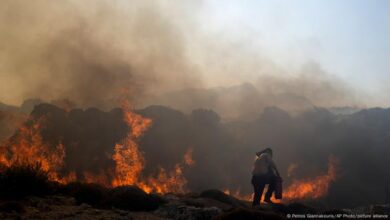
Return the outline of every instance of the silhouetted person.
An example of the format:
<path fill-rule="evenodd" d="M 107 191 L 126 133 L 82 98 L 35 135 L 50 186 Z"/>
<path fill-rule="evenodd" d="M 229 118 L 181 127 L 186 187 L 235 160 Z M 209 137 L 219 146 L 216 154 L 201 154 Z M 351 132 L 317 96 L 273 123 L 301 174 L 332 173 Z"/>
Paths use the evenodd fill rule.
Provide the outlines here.
<path fill-rule="evenodd" d="M 278 177 L 281 178 L 275 164 L 272 159 L 272 153 L 273 155 L 272 149 L 268 148 L 264 150 L 256 153 L 257 157 L 255 161 L 254 166 L 252 173 L 252 184 L 254 188 L 254 192 L 253 201 L 252 205 L 255 206 L 260 204 L 260 200 L 262 196 L 265 187 L 268 183 L 268 189 L 266 193 L 264 198 L 264 202 L 272 203 L 271 198 L 273 191 L 274 193 L 276 181 Z"/>

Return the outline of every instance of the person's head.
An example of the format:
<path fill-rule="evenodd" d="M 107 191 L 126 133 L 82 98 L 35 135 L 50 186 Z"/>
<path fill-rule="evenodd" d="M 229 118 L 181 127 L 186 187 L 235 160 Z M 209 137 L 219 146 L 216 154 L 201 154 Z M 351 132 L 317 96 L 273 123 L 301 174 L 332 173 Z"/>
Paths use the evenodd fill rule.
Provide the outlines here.
<path fill-rule="evenodd" d="M 256 153 L 257 156 L 260 156 L 262 153 L 266 153 L 271 155 L 272 158 L 273 152 L 271 148 L 267 148 L 261 151 Z"/>

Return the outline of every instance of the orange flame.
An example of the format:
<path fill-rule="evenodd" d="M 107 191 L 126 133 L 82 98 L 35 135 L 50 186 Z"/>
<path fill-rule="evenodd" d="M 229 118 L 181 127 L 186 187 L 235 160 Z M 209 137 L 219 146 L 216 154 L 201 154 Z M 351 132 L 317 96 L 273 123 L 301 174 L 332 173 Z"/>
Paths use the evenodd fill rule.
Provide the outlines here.
<path fill-rule="evenodd" d="M 159 172 L 156 178 L 150 177 L 144 182 L 139 186 L 146 192 L 166 193 L 168 192 L 183 193 L 186 191 L 185 186 L 187 182 L 187 181 L 183 176 L 183 168 L 180 164 L 176 164 L 175 169 L 169 172 L 162 168 L 160 168 Z"/>
<path fill-rule="evenodd" d="M 334 156 L 330 156 L 328 160 L 328 169 L 327 174 L 318 176 L 312 179 L 306 180 L 296 180 L 284 191 L 283 196 L 283 200 L 289 200 L 312 199 L 316 199 L 324 197 L 328 192 L 331 183 L 336 180 L 336 168 L 338 161 Z M 242 194 L 239 189 L 235 190 L 225 189 L 222 191 L 226 194 L 245 201 L 251 201 L 253 198 L 253 194 Z M 288 171 L 291 171 L 292 167 L 297 168 L 297 164 L 293 164 L 293 165 L 289 167 Z M 263 190 L 266 192 L 266 189 Z M 264 198 L 264 192 L 263 195 Z"/>
<path fill-rule="evenodd" d="M 150 192 L 164 193 L 171 192 L 181 193 L 186 192 L 186 187 L 187 181 L 183 175 L 184 170 L 186 166 L 193 166 L 195 162 L 192 157 L 193 153 L 193 148 L 188 149 L 184 156 L 183 161 L 175 165 L 173 170 L 170 171 L 160 168 L 158 173 L 155 177 L 151 176 L 143 178 L 142 173 L 146 162 L 142 153 L 139 149 L 137 142 L 142 135 L 152 124 L 152 120 L 141 116 L 129 110 L 128 104 L 123 105 L 124 115 L 124 121 L 130 126 L 130 131 L 123 141 L 114 146 L 114 154 L 111 156 L 115 163 L 114 170 L 107 169 L 95 174 L 84 172 L 84 182 L 97 183 L 112 187 L 124 185 L 137 185 L 145 191 Z M 54 148 L 43 142 L 40 131 L 44 124 L 45 119 L 41 118 L 36 120 L 31 119 L 32 125 L 28 126 L 27 124 L 21 126 L 15 136 L 7 141 L 4 145 L 0 146 L 0 166 L 7 167 L 19 163 L 34 164 L 39 163 L 43 170 L 47 172 L 50 180 L 62 183 L 66 183 L 77 180 L 74 172 L 71 172 L 67 175 L 61 175 L 60 170 L 64 167 L 65 147 L 60 143 Z M 327 174 L 306 180 L 295 180 L 285 191 L 284 198 L 288 200 L 303 199 L 315 199 L 323 197 L 327 194 L 330 185 L 336 178 L 336 168 L 337 160 L 333 157 L 329 157 L 328 170 Z M 239 190 L 233 191 L 226 189 L 225 193 L 243 200 L 251 200 L 253 195 L 242 195 Z"/>
<path fill-rule="evenodd" d="M 126 137 L 119 143 L 114 146 L 114 152 L 111 158 L 115 163 L 114 169 L 101 170 L 99 173 L 83 172 L 83 179 L 78 180 L 89 183 L 97 183 L 109 187 L 113 187 L 125 185 L 137 185 L 145 191 L 161 193 L 174 192 L 181 193 L 186 191 L 185 186 L 187 182 L 183 175 L 184 167 L 193 165 L 195 162 L 192 158 L 193 151 L 191 147 L 184 156 L 183 162 L 175 165 L 174 169 L 170 171 L 160 168 L 156 176 L 151 176 L 144 178 L 142 175 L 146 162 L 142 152 L 140 150 L 137 143 L 139 139 L 152 124 L 152 120 L 141 116 L 130 110 L 128 102 L 123 104 L 124 121 L 128 124 L 130 130 Z M 29 164 L 40 164 L 43 171 L 47 172 L 50 180 L 65 184 L 77 180 L 75 172 L 71 172 L 67 175 L 61 175 L 60 170 L 64 167 L 65 150 L 64 146 L 60 143 L 53 149 L 50 145 L 44 142 L 40 133 L 43 124 L 44 118 L 38 120 L 30 119 L 33 123 L 31 126 L 25 125 L 19 128 L 18 133 L 4 144 L 0 146 L 0 167 L 9 167 L 14 164 L 18 163 Z"/>
<path fill-rule="evenodd" d="M 101 185 L 107 187 L 111 187 L 111 181 L 110 177 L 112 176 L 112 170 L 111 172 L 103 170 L 100 170 L 100 172 L 96 174 L 97 173 L 93 173 L 86 171 L 83 172 L 83 182 L 89 183 L 93 183 Z"/>
<path fill-rule="evenodd" d="M 165 193 L 169 192 L 180 193 L 184 193 L 188 190 L 186 189 L 187 179 L 183 175 L 183 173 L 185 166 L 191 166 L 196 163 L 192 157 L 193 149 L 189 148 L 185 154 L 183 159 L 184 159 L 182 163 L 176 164 L 174 170 L 167 172 L 164 168 L 160 168 L 159 172 L 156 178 L 148 177 L 145 182 L 141 183 L 141 188 L 146 192 L 150 192 Z"/>
<path fill-rule="evenodd" d="M 183 175 L 184 165 L 191 166 L 195 164 L 195 162 L 192 157 L 193 149 L 189 148 L 185 154 L 183 164 L 176 164 L 174 170 L 167 172 L 164 168 L 160 168 L 159 172 L 156 178 L 150 177 L 144 182 L 140 183 L 140 187 L 146 192 L 168 193 L 167 192 L 183 193 L 187 191 L 185 187 L 187 183 L 186 179 Z"/>
<path fill-rule="evenodd" d="M 137 142 L 138 138 L 149 128 L 152 123 L 152 120 L 143 117 L 130 111 L 127 102 L 123 106 L 126 123 L 130 126 L 131 130 L 125 139 L 122 144 L 118 144 L 114 147 L 115 152 L 112 158 L 116 163 L 114 179 L 112 182 L 112 186 L 130 185 L 136 185 L 146 192 L 155 192 L 159 193 L 176 192 L 180 193 L 185 192 L 185 186 L 187 181 L 183 176 L 183 165 L 179 164 L 176 164 L 174 170 L 170 171 L 160 168 L 156 177 L 152 177 L 142 178 L 142 174 L 145 164 L 145 160 L 142 153 L 139 149 Z M 193 165 L 194 161 L 192 158 L 192 149 L 190 148 L 184 156 L 184 163 L 189 166 Z"/>
<path fill-rule="evenodd" d="M 20 127 L 17 134 L 11 139 L 7 141 L 5 145 L 1 147 L 0 162 L 3 166 L 8 167 L 14 164 L 39 164 L 43 171 L 47 172 L 50 180 L 62 183 L 72 180 L 74 176 L 73 174 L 63 177 L 57 172 L 63 167 L 63 159 L 65 156 L 65 151 L 64 146 L 60 143 L 53 149 L 43 142 L 40 130 L 42 127 L 45 119 L 43 117 L 37 120 L 30 120 L 34 123 L 30 126 L 24 125 Z"/>
<path fill-rule="evenodd" d="M 288 200 L 305 199 L 317 199 L 326 196 L 328 192 L 330 185 L 336 178 L 336 170 L 337 160 L 334 156 L 330 156 L 328 162 L 328 170 L 327 174 L 319 176 L 313 179 L 305 180 L 300 181 L 296 180 L 291 184 L 283 194 L 283 197 Z"/>
<path fill-rule="evenodd" d="M 145 160 L 142 153 L 139 149 L 136 141 L 148 128 L 151 124 L 153 120 L 144 118 L 141 116 L 130 111 L 128 103 L 123 104 L 124 118 L 125 122 L 129 125 L 130 131 L 125 139 L 124 139 L 122 144 L 117 144 L 114 148 L 115 153 L 112 157 L 116 164 L 115 171 L 114 179 L 112 182 L 112 186 L 130 185 L 134 185 L 139 182 L 140 175 L 144 168 L 145 164 Z"/>

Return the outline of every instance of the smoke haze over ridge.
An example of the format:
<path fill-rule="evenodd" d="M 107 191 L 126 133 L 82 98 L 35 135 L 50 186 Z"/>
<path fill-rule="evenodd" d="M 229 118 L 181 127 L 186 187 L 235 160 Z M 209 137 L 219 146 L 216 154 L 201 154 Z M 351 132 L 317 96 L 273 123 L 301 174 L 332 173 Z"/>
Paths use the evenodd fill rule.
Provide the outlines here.
<path fill-rule="evenodd" d="M 65 1 L 58 3 L 42 0 L 26 3 L 22 1 L 2 1 L 0 28 L 0 58 L 1 102 L 17 105 L 28 98 L 41 98 L 45 100 L 69 99 L 82 107 L 94 106 L 106 109 L 116 106 L 118 98 L 124 89 L 128 90 L 128 95 L 136 106 L 142 107 L 151 104 L 161 104 L 174 103 L 173 107 L 188 109 L 174 99 L 167 100 L 168 95 L 163 95 L 164 99 L 160 100 L 162 94 L 181 93 L 189 89 L 207 89 L 236 86 L 249 81 L 257 91 L 255 97 L 248 98 L 258 100 L 260 107 L 278 104 L 271 101 L 276 97 L 299 97 L 310 100 L 311 105 L 327 107 L 348 105 L 365 106 L 366 102 L 359 99 L 361 94 L 348 83 L 329 73 L 315 61 L 309 61 L 302 67 L 289 69 L 279 66 L 268 57 L 266 51 L 256 44 L 255 35 L 242 33 L 243 39 L 217 32 L 209 31 L 210 27 L 202 23 L 202 15 L 204 4 L 185 1 L 179 3 L 131 1 Z M 215 106 L 222 110 L 231 97 L 221 97 L 216 104 L 203 103 L 204 107 Z M 186 96 L 192 98 L 191 93 Z"/>
<path fill-rule="evenodd" d="M 159 16 L 158 6 L 145 5 L 140 1 L 124 10 L 119 2 L 112 4 L 103 1 L 83 3 L 68 1 L 59 4 L 48 1 L 36 1 L 26 8 L 23 1 L 3 1 L 1 30 L 2 36 L 2 56 L 4 61 L 1 66 L 2 85 L 2 99 L 11 103 L 20 102 L 27 97 L 39 97 L 45 99 L 67 98 L 78 102 L 83 106 L 96 106 L 108 104 L 119 95 L 122 88 L 131 89 L 132 97 L 141 96 L 144 92 L 163 89 L 167 87 L 173 87 L 172 82 L 179 88 L 199 81 L 198 76 L 191 74 L 192 70 L 186 60 L 180 34 L 163 15 Z"/>

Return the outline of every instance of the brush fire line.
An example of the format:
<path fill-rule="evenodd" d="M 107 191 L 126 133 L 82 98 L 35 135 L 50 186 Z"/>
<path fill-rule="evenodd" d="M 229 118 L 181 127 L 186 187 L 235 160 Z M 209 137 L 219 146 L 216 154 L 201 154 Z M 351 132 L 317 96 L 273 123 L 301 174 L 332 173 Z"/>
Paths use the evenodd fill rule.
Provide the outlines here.
<path fill-rule="evenodd" d="M 21 126 L 15 136 L 2 145 L 0 149 L 0 164 L 4 167 L 8 167 L 19 164 L 39 164 L 43 171 L 47 172 L 50 180 L 64 184 L 77 181 L 100 184 L 107 187 L 114 187 L 128 185 L 136 185 L 146 192 L 166 193 L 170 192 L 177 193 L 183 193 L 188 192 L 187 186 L 187 180 L 183 175 L 185 170 L 195 164 L 192 155 L 194 150 L 190 147 L 185 154 L 182 162 L 176 164 L 172 170 L 167 170 L 161 167 L 158 170 L 157 174 L 144 177 L 143 172 L 146 162 L 143 154 L 140 150 L 138 144 L 139 139 L 149 128 L 153 124 L 152 120 L 144 117 L 131 111 L 129 103 L 123 103 L 122 107 L 124 114 L 123 119 L 130 128 L 128 133 L 122 141 L 113 146 L 114 152 L 111 158 L 115 164 L 114 169 L 110 169 L 102 170 L 97 174 L 85 171 L 80 178 L 72 171 L 66 174 L 60 172 L 64 167 L 65 147 L 61 142 L 53 149 L 46 143 L 44 143 L 40 132 L 45 125 L 46 118 L 42 117 L 38 119 L 30 118 L 31 124 Z M 336 178 L 335 169 L 337 160 L 333 157 L 329 157 L 328 168 L 328 173 L 310 179 L 300 180 L 293 180 L 291 185 L 286 188 L 282 194 L 282 184 L 281 179 L 278 181 L 275 199 L 281 199 L 283 195 L 283 201 L 306 199 L 317 199 L 326 196 L 330 185 Z M 243 195 L 239 190 L 224 189 L 225 193 L 243 200 L 251 201 L 254 195 L 250 194 Z"/>
<path fill-rule="evenodd" d="M 332 156 L 329 156 L 328 161 L 328 169 L 326 174 L 320 175 L 313 178 L 309 178 L 302 180 L 294 179 L 290 185 L 284 189 L 282 195 L 279 195 L 280 191 L 275 190 L 275 199 L 280 198 L 282 202 L 285 201 L 303 200 L 318 199 L 325 197 L 327 194 L 330 186 L 336 179 L 336 170 L 338 161 L 336 157 Z M 248 201 L 252 201 L 253 197 L 253 194 L 245 194 L 241 193 L 239 189 L 233 190 L 227 188 L 223 190 L 225 194 L 230 195 L 242 200 Z M 277 187 L 281 187 L 281 178 L 277 182 Z M 260 199 L 263 200 L 264 198 Z"/>
<path fill-rule="evenodd" d="M 189 148 L 183 157 L 183 161 L 175 165 L 173 170 L 167 170 L 160 167 L 156 176 L 143 176 L 143 172 L 146 162 L 143 154 L 140 150 L 137 141 L 152 124 L 152 120 L 144 117 L 131 111 L 128 103 L 123 103 L 124 120 L 130 129 L 126 137 L 119 143 L 114 146 L 114 152 L 111 158 L 115 164 L 114 169 L 101 170 L 98 174 L 84 171 L 81 178 L 77 178 L 75 172 L 70 172 L 65 175 L 60 172 L 64 167 L 65 149 L 63 144 L 59 143 L 55 149 L 51 149 L 49 145 L 43 142 L 42 136 L 40 132 L 45 125 L 46 119 L 43 117 L 36 119 L 31 118 L 33 125 L 25 125 L 19 128 L 16 136 L 7 141 L 0 149 L 0 165 L 3 167 L 9 167 L 15 165 L 39 165 L 43 171 L 48 173 L 49 180 L 58 182 L 64 184 L 77 181 L 100 184 L 109 187 L 114 187 L 128 185 L 136 185 L 146 192 L 167 193 L 167 192 L 182 193 L 187 192 L 186 185 L 187 181 L 183 174 L 185 169 L 193 165 L 195 162 L 192 157 L 193 149 Z"/>

